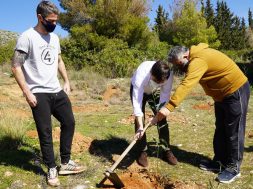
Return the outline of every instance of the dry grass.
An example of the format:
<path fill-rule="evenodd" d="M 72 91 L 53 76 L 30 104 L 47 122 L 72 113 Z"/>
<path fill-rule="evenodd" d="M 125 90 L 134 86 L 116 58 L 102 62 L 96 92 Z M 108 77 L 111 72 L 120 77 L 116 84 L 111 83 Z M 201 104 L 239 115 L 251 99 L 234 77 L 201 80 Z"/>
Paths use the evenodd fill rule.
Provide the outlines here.
<path fill-rule="evenodd" d="M 253 150 L 253 139 L 248 137 L 248 134 L 253 132 L 253 99 L 250 100 L 246 132 L 244 160 L 241 169 L 242 177 L 231 184 L 225 185 L 219 184 L 214 180 L 216 176 L 215 174 L 202 171 L 197 167 L 201 159 L 210 159 L 213 155 L 212 142 L 214 130 L 214 115 L 212 103 L 212 99 L 206 96 L 200 86 L 197 86 L 169 118 L 170 124 L 170 132 L 171 148 L 179 160 L 179 164 L 173 167 L 167 164 L 158 157 L 160 148 L 157 144 L 158 137 L 156 127 L 151 127 L 147 132 L 149 147 L 149 157 L 150 165 L 147 171 L 152 175 L 158 175 L 159 179 L 166 185 L 166 183 L 173 183 L 170 188 L 173 186 L 180 189 L 213 188 L 224 189 L 248 189 L 253 188 L 252 184 L 253 178 L 251 174 L 253 158 L 252 154 Z M 74 153 L 72 157 L 88 167 L 87 171 L 83 174 L 72 176 L 60 177 L 61 183 L 61 188 L 72 188 L 78 185 L 82 185 L 88 188 L 95 188 L 95 185 L 104 177 L 103 173 L 108 167 L 112 165 L 112 159 L 115 154 L 119 155 L 127 146 L 129 141 L 131 141 L 133 136 L 133 126 L 132 122 L 120 122 L 124 119 L 127 120 L 132 113 L 131 103 L 129 97 L 129 87 L 130 83 L 129 79 L 121 79 L 109 80 L 102 78 L 95 74 L 90 76 L 87 72 L 69 73 L 74 88 L 70 97 L 74 107 L 74 112 L 76 120 L 76 131 L 92 139 L 91 146 L 96 148 L 95 154 L 91 149 L 78 153 Z M 34 164 L 34 157 L 39 156 L 39 144 L 38 139 L 30 139 L 24 133 L 29 129 L 35 129 L 29 108 L 24 100 L 14 79 L 0 72 L 1 76 L 0 85 L 0 139 L 8 144 L 14 144 L 10 141 L 18 142 L 18 147 L 12 149 L 10 145 L 0 149 L 0 173 L 4 175 L 10 172 L 15 176 L 3 176 L 0 180 L 0 188 L 46 188 L 45 177 L 38 169 L 46 170 L 45 166 L 39 167 Z M 110 85 L 120 91 L 119 95 L 109 97 L 109 102 L 105 106 L 104 93 Z M 59 146 L 59 142 L 55 142 L 55 147 L 57 162 L 59 164 L 59 155 L 58 150 Z M 116 170 L 119 175 L 126 170 L 120 167 Z M 87 88 L 78 86 L 78 82 L 83 82 Z M 180 78 L 175 78 L 176 85 L 180 82 Z M 59 126 L 58 122 L 54 120 L 52 125 Z M 100 98 L 94 98 L 92 93 L 96 93 Z M 135 166 L 133 159 L 130 166 Z M 126 157 L 131 158 L 134 153 Z M 99 79 L 95 81 L 97 76 Z"/>

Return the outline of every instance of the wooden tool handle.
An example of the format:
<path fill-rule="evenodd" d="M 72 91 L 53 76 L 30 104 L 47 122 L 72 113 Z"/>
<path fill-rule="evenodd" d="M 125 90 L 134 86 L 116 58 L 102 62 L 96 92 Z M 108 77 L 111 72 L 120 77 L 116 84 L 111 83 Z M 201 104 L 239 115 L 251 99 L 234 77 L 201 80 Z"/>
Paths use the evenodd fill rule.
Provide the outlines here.
<path fill-rule="evenodd" d="M 112 167 L 108 169 L 108 172 L 113 172 L 114 170 L 126 155 L 131 149 L 135 144 L 136 143 L 138 139 L 135 138 L 125 150 L 120 156 L 117 160 L 112 166 Z M 144 128 L 143 130 L 144 134 L 147 129 L 151 124 L 152 123 L 148 123 Z"/>

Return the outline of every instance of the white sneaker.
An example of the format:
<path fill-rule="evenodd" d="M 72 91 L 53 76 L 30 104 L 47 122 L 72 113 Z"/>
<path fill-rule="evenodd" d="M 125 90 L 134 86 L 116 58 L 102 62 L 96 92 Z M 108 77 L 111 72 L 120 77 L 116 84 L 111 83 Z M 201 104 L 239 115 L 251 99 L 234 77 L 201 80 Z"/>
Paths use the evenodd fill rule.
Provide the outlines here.
<path fill-rule="evenodd" d="M 69 161 L 67 164 L 61 164 L 60 171 L 59 170 L 59 175 L 62 175 L 75 174 L 83 172 L 85 169 L 85 167 L 83 166 L 77 165 L 74 161 L 70 160 Z"/>
<path fill-rule="evenodd" d="M 47 175 L 47 181 L 48 185 L 55 187 L 60 185 L 60 183 L 58 177 L 58 173 L 56 167 L 52 168 L 49 168 Z"/>

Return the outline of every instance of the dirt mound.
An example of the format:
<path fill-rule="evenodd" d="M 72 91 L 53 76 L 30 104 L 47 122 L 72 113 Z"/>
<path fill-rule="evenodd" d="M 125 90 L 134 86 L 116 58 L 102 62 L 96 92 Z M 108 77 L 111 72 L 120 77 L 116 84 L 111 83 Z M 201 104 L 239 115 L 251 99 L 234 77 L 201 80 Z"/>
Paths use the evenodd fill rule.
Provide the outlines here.
<path fill-rule="evenodd" d="M 184 124 L 188 122 L 190 118 L 188 118 L 181 114 L 175 113 L 176 114 L 172 113 L 168 116 L 168 121 L 170 122 L 174 122 Z M 131 115 L 126 118 L 124 118 L 117 122 L 128 125 L 133 124 L 134 124 L 134 119 L 135 119 L 134 115 Z M 152 118 L 153 116 L 153 114 L 151 113 L 146 113 L 145 118 L 146 116 L 146 120 L 148 120 Z"/>
<path fill-rule="evenodd" d="M 130 171 L 119 174 L 118 175 L 120 179 L 123 183 L 126 186 L 122 189 L 203 189 L 207 187 L 191 182 L 189 182 L 185 183 L 180 181 L 176 181 L 172 182 L 160 177 L 160 176 L 153 173 L 149 173 L 147 170 L 143 169 L 139 169 L 139 171 Z M 104 188 L 115 189 L 115 188 L 112 183 L 108 180 L 104 183 Z"/>
<path fill-rule="evenodd" d="M 249 131 L 247 135 L 248 135 L 248 138 L 253 138 L 253 131 L 251 131 L 253 130 Z"/>
<path fill-rule="evenodd" d="M 165 189 L 202 189 L 206 188 L 205 186 L 196 184 L 197 183 L 187 183 L 176 181 L 176 182 L 169 184 L 168 183 L 165 187 Z"/>
<path fill-rule="evenodd" d="M 192 92 L 191 91 L 190 96 L 201 97 L 204 95 L 207 95 L 205 93 L 201 92 Z"/>
<path fill-rule="evenodd" d="M 73 110 L 73 112 L 77 113 L 82 112 L 95 112 L 108 111 L 108 107 L 104 105 L 98 104 L 86 104 L 88 105 L 78 106 L 72 106 Z"/>
<path fill-rule="evenodd" d="M 143 171 L 141 172 L 126 172 L 118 175 L 121 180 L 124 184 L 125 185 L 124 189 L 162 189 L 165 188 L 161 186 L 157 181 L 155 177 L 156 176 L 150 175 L 147 171 Z M 108 180 L 104 183 L 106 187 L 106 188 L 113 189 L 115 188 L 109 180 Z"/>
<path fill-rule="evenodd" d="M 189 122 L 190 120 L 190 118 L 185 116 L 185 115 L 177 113 L 173 113 L 169 114 L 169 115 L 167 119 L 169 120 L 169 122 L 175 123 L 179 123 L 183 125 Z"/>
<path fill-rule="evenodd" d="M 119 96 L 120 94 L 120 89 L 117 87 L 112 85 L 108 85 L 110 86 L 107 86 L 107 88 L 103 95 L 103 100 L 106 102 L 108 102 L 112 96 Z"/>
<path fill-rule="evenodd" d="M 11 102 L 22 103 L 20 104 L 26 103 L 21 90 L 17 84 L 15 83 L 16 84 L 11 84 L 1 85 L 0 88 L 1 93 L 0 96 L 0 101 L 7 102 Z"/>
<path fill-rule="evenodd" d="M 135 116 L 133 115 L 131 115 L 126 118 L 121 119 L 123 120 L 117 121 L 120 123 L 128 125 L 130 124 L 134 124 Z"/>
<path fill-rule="evenodd" d="M 75 132 L 72 144 L 72 152 L 75 153 L 80 153 L 89 148 L 92 140 L 91 138 L 83 136 L 83 135 L 77 132 Z M 59 142 L 60 140 L 60 127 L 57 127 L 53 129 L 53 141 L 55 142 Z M 38 136 L 37 131 L 33 130 L 31 130 L 27 132 L 26 135 L 31 138 L 38 138 Z"/>
<path fill-rule="evenodd" d="M 212 104 L 210 103 L 206 103 L 208 104 L 195 104 L 193 107 L 193 109 L 204 110 L 211 110 L 212 108 Z"/>

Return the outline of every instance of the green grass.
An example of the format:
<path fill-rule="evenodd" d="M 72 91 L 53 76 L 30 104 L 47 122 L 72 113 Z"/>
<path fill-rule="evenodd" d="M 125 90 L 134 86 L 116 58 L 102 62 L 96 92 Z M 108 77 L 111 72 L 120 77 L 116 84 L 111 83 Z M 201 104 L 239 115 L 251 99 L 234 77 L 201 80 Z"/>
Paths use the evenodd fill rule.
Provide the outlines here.
<path fill-rule="evenodd" d="M 210 110 L 198 110 L 193 108 L 194 105 L 205 104 L 213 100 L 205 95 L 198 85 L 192 92 L 186 100 L 171 114 L 173 117 L 170 122 L 170 135 L 171 147 L 175 155 L 179 161 L 178 165 L 174 166 L 169 165 L 157 157 L 161 147 L 157 145 L 158 137 L 156 128 L 152 127 L 147 130 L 147 134 L 149 147 L 149 158 L 150 164 L 148 171 L 153 174 L 160 175 L 161 178 L 174 182 L 179 181 L 185 183 L 195 183 L 201 186 L 201 188 L 236 189 L 248 189 L 253 188 L 253 175 L 249 173 L 253 169 L 252 165 L 253 159 L 253 139 L 247 137 L 247 133 L 252 130 L 253 120 L 253 99 L 250 100 L 247 122 L 244 159 L 241 169 L 242 177 L 231 184 L 226 185 L 217 183 L 215 180 L 216 174 L 202 171 L 197 167 L 201 159 L 211 159 L 213 155 L 212 143 L 215 119 L 212 105 Z M 131 115 L 132 109 L 127 90 L 124 99 L 121 103 L 109 104 L 107 111 L 75 112 L 76 124 L 76 131 L 92 139 L 91 145 L 87 151 L 71 155 L 73 159 L 88 167 L 87 171 L 79 175 L 67 176 L 60 176 L 61 188 L 71 188 L 79 184 L 88 186 L 88 188 L 95 188 L 96 184 L 104 177 L 103 172 L 112 165 L 114 153 L 120 155 L 132 139 L 133 135 L 133 124 L 123 124 L 118 121 Z M 1 175 L 0 180 L 0 188 L 47 188 L 45 177 L 46 166 L 38 164 L 40 156 L 39 144 L 38 139 L 33 139 L 26 137 L 24 133 L 28 130 L 35 128 L 32 118 L 23 118 L 17 117 L 12 113 L 13 116 L 7 116 L 6 110 L 10 108 L 17 108 L 25 106 L 25 100 L 23 104 L 17 103 L 8 103 L 1 102 L 0 115 L 0 147 L 0 171 Z M 134 148 L 129 157 L 128 162 L 122 163 L 115 172 L 120 173 L 126 169 L 134 160 L 135 154 Z M 59 142 L 54 142 L 56 161 L 59 165 Z M 13 83 L 13 79 L 6 79 L 0 82 L 0 87 L 9 83 Z M 102 109 L 104 105 L 100 99 L 95 102 L 100 104 Z M 59 126 L 58 122 L 54 120 L 52 126 Z M 0 94 L 9 95 L 6 91 L 2 91 Z M 73 105 L 78 105 L 81 101 L 73 102 Z M 9 171 L 13 176 L 5 176 Z M 128 83 L 127 84 L 123 88 L 127 89 Z M 192 95 L 196 93 L 201 95 Z"/>

